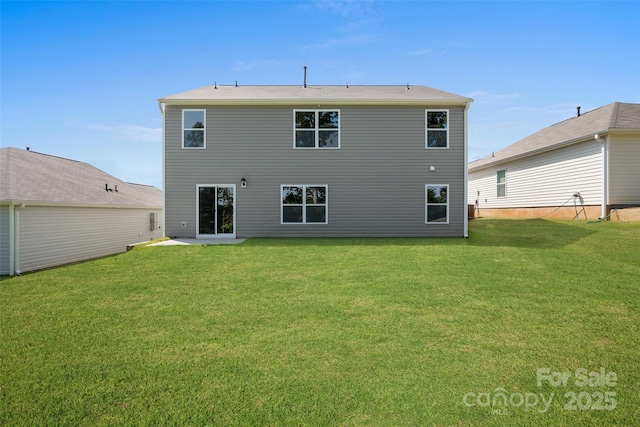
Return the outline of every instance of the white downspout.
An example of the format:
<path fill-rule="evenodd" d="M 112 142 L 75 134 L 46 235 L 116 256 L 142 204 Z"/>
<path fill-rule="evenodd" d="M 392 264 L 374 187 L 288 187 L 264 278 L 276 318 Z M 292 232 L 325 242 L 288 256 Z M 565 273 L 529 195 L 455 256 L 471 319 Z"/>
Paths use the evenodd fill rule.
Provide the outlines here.
<path fill-rule="evenodd" d="M 161 217 L 162 227 L 161 234 L 164 238 L 166 231 L 166 198 L 165 165 L 165 136 L 166 132 L 165 125 L 165 115 L 166 109 L 162 103 L 163 102 L 158 101 L 158 107 L 161 113 L 162 117 L 162 212 Z"/>
<path fill-rule="evenodd" d="M 12 201 L 9 205 L 9 259 L 8 272 L 9 276 L 13 276 L 15 263 L 14 259 L 15 243 L 15 206 Z"/>
<path fill-rule="evenodd" d="M 470 104 L 468 101 L 465 106 L 464 115 L 464 143 L 463 141 L 464 149 L 464 180 L 463 184 L 464 202 L 464 214 L 463 219 L 464 223 L 463 228 L 463 236 L 468 239 L 468 171 L 468 111 Z"/>
<path fill-rule="evenodd" d="M 13 253 L 13 257 L 12 261 L 10 265 L 10 275 L 21 275 L 20 264 L 20 260 L 19 253 L 20 247 L 19 243 L 20 239 L 20 211 L 26 207 L 25 203 L 21 203 L 19 206 L 15 206 L 13 210 L 15 214 L 11 216 L 14 217 L 13 226 L 13 247 L 12 245 Z"/>
<path fill-rule="evenodd" d="M 606 135 L 603 139 L 600 134 L 595 134 L 594 139 L 598 142 L 602 143 L 601 149 L 602 165 L 602 193 L 601 210 L 601 214 L 600 218 L 607 218 L 607 211 L 609 195 L 609 140 Z"/>

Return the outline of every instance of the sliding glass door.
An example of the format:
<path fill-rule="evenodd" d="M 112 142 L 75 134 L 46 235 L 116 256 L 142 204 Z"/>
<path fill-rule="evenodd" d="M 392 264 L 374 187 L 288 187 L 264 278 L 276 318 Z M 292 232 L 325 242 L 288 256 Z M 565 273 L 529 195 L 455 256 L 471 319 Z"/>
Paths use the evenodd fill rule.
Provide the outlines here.
<path fill-rule="evenodd" d="M 235 237 L 235 185 L 197 185 L 197 237 Z"/>

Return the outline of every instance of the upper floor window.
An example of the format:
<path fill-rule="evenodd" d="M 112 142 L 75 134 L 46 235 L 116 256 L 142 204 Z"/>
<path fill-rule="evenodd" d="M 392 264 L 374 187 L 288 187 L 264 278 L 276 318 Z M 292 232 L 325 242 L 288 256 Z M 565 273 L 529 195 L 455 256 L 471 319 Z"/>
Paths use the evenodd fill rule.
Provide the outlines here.
<path fill-rule="evenodd" d="M 311 110 L 296 110 L 294 113 L 294 148 L 340 148 L 340 136 L 339 111 Z"/>
<path fill-rule="evenodd" d="M 206 110 L 183 110 L 183 148 L 206 148 L 205 143 L 206 130 L 205 126 L 206 120 Z"/>
<path fill-rule="evenodd" d="M 448 185 L 444 185 L 426 184 L 426 223 L 443 223 L 448 224 L 449 220 Z"/>
<path fill-rule="evenodd" d="M 284 185 L 281 187 L 282 215 L 282 223 L 298 223 L 305 224 L 314 223 L 327 224 L 327 185 Z"/>
<path fill-rule="evenodd" d="M 497 172 L 497 197 L 506 197 L 506 170 L 500 170 L 498 171 Z"/>
<path fill-rule="evenodd" d="M 426 148 L 440 148 L 444 149 L 449 147 L 448 118 L 449 114 L 449 110 L 426 110 Z"/>

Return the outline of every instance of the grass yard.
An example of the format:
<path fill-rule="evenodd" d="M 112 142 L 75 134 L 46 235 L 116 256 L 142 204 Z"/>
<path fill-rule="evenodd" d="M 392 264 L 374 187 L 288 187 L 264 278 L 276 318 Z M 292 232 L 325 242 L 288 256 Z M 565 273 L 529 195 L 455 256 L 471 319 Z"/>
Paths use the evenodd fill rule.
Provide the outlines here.
<path fill-rule="evenodd" d="M 145 247 L 111 257 L 0 281 L 1 360 L 0 373 L 0 425 L 130 425 L 365 426 L 637 425 L 640 419 L 640 223 L 597 223 L 533 220 L 477 220 L 470 222 L 470 239 L 253 239 L 240 245 Z"/>

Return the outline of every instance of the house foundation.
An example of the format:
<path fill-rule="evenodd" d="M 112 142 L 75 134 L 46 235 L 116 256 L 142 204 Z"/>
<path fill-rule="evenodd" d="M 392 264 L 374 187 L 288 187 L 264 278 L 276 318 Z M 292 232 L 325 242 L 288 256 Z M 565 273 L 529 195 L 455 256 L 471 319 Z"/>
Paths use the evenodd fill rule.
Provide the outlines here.
<path fill-rule="evenodd" d="M 534 207 L 512 208 L 477 208 L 473 210 L 474 218 L 484 217 L 499 218 L 524 219 L 536 219 L 540 218 L 551 219 L 565 219 L 569 220 L 577 218 L 581 220 L 598 220 L 601 216 L 601 206 L 578 206 L 577 209 L 573 206 L 555 207 Z"/>

